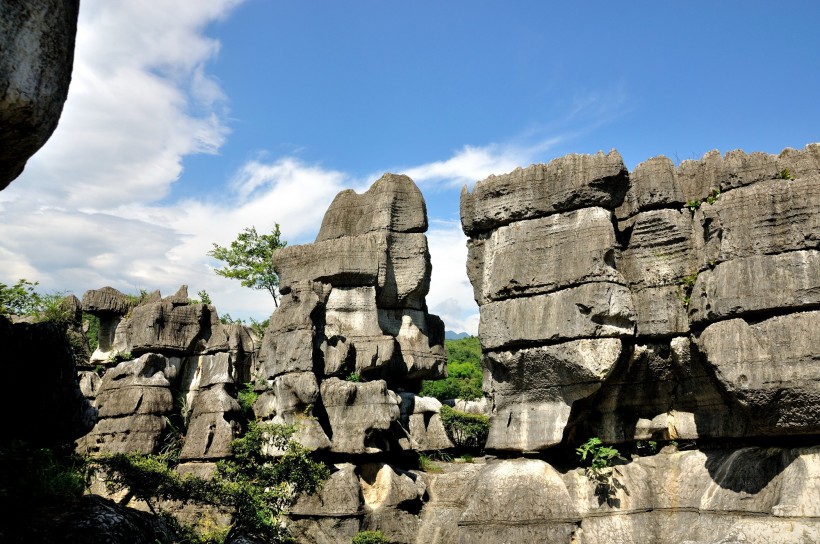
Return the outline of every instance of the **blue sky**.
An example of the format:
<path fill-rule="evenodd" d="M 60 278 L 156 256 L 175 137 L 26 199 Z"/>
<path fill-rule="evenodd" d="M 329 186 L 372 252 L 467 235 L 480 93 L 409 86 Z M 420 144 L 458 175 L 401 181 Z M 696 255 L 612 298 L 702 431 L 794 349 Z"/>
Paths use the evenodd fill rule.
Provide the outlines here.
<path fill-rule="evenodd" d="M 565 2 L 279 2 L 271 0 L 213 0 L 122 2 L 83 0 L 74 75 L 62 122 L 51 141 L 31 160 L 25 174 L 0 195 L 0 281 L 8 283 L 20 277 L 39 280 L 44 289 L 81 292 L 108 284 L 125 291 L 160 288 L 170 294 L 181 283 L 208 290 L 221 312 L 263 318 L 272 311 L 272 300 L 212 274 L 215 263 L 204 256 L 212 242 L 227 243 L 247 224 L 266 230 L 278 221 L 290 243 L 311 242 L 328 202 L 342 188 L 364 189 L 384 171 L 410 174 L 427 197 L 434 273 L 428 306 L 443 316 L 449 329 L 476 331 L 477 312 L 464 271 L 464 238 L 458 227 L 458 190 L 484 177 L 566 154 L 618 149 L 629 167 L 661 153 L 677 161 L 698 157 L 710 149 L 777 152 L 820 140 L 820 2 Z"/>

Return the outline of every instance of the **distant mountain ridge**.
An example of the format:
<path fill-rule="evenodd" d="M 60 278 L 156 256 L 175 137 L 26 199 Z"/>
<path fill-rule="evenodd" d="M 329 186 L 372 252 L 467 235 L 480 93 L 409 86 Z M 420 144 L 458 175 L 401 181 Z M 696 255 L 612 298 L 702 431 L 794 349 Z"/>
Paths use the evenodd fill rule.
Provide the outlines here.
<path fill-rule="evenodd" d="M 457 340 L 469 337 L 470 335 L 465 332 L 457 332 L 446 330 L 445 333 L 445 340 Z"/>

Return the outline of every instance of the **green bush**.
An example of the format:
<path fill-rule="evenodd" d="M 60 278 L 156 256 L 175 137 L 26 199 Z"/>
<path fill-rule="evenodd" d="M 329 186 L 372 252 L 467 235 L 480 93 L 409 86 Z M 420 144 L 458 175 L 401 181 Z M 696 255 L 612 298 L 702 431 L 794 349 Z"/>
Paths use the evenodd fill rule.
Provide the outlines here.
<path fill-rule="evenodd" d="M 603 446 L 600 438 L 596 437 L 592 437 L 586 441 L 583 445 L 576 449 L 577 454 L 582 462 L 588 460 L 589 465 L 586 469 L 587 474 L 590 479 L 597 480 L 606 479 L 611 472 L 611 468 L 616 460 L 625 460 L 617 449 L 611 447 Z"/>
<path fill-rule="evenodd" d="M 389 542 L 385 535 L 380 531 L 376 530 L 377 531 L 361 531 L 352 539 L 352 544 L 389 544 Z"/>
<path fill-rule="evenodd" d="M 440 415 L 443 425 L 448 436 L 455 446 L 459 448 L 482 449 L 487 439 L 489 428 L 489 417 L 479 414 L 471 414 L 455 410 L 446 404 L 441 407 Z"/>
<path fill-rule="evenodd" d="M 442 380 L 430 380 L 424 381 L 420 395 L 434 397 L 442 401 L 459 398 L 469 400 L 478 399 L 483 396 L 482 387 L 481 351 L 479 339 L 475 337 L 469 337 L 459 340 L 445 340 L 448 355 L 447 368 L 448 377 Z"/>
<path fill-rule="evenodd" d="M 249 420 L 253 420 L 253 406 L 259 396 L 254 389 L 254 384 L 248 383 L 242 386 L 238 393 L 238 401 L 244 416 Z"/>

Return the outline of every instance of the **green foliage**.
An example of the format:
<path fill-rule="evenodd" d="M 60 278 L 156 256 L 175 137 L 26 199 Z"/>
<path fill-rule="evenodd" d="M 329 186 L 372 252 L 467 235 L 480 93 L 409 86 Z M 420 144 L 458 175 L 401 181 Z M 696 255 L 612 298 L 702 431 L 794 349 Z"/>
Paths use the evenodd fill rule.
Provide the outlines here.
<path fill-rule="evenodd" d="M 592 437 L 576 450 L 578 456 L 581 461 L 585 461 L 589 460 L 590 465 L 586 468 L 587 476 L 594 480 L 599 480 L 608 476 L 611 472 L 611 468 L 616 460 L 626 460 L 620 454 L 618 450 L 614 448 L 602 445 L 601 439 L 597 437 Z"/>
<path fill-rule="evenodd" d="M 259 338 L 263 338 L 266 331 L 270 323 L 270 319 L 266 319 L 262 321 L 258 321 L 253 318 L 250 318 L 251 325 L 250 325 L 252 332 L 255 336 Z"/>
<path fill-rule="evenodd" d="M 69 503 L 81 497 L 89 482 L 89 474 L 83 459 L 73 453 L 70 446 L 63 449 L 37 448 L 20 441 L 13 441 L 0 448 L 0 509 L 7 515 L 10 509 L 24 510 L 33 506 Z"/>
<path fill-rule="evenodd" d="M 275 251 L 286 246 L 287 242 L 280 239 L 280 226 L 277 223 L 270 234 L 258 234 L 254 226 L 244 229 L 228 247 L 223 247 L 214 243 L 213 248 L 207 255 L 226 263 L 225 267 L 214 269 L 218 275 L 228 278 L 240 280 L 242 286 L 258 289 L 265 289 L 270 293 L 277 305 L 276 289 L 279 279 L 273 267 L 272 256 Z"/>
<path fill-rule="evenodd" d="M 434 459 L 430 456 L 423 454 L 419 454 L 419 468 L 423 471 L 429 473 L 442 473 L 442 468 L 436 464 Z"/>
<path fill-rule="evenodd" d="M 639 454 L 644 455 L 652 455 L 658 452 L 658 445 L 656 441 L 652 440 L 645 441 L 639 440 L 636 444 L 636 449 Z"/>
<path fill-rule="evenodd" d="M 689 209 L 693 211 L 699 208 L 704 202 L 710 205 L 714 204 L 719 198 L 721 194 L 720 188 L 712 188 L 709 194 L 706 198 L 702 199 L 695 199 L 687 201 L 684 207 L 688 207 Z"/>
<path fill-rule="evenodd" d="M 679 298 L 684 307 L 688 307 L 690 303 L 693 289 L 698 277 L 699 273 L 696 271 L 684 277 L 679 281 Z"/>
<path fill-rule="evenodd" d="M 483 395 L 482 388 L 481 352 L 479 339 L 475 337 L 468 337 L 462 339 L 445 341 L 448 355 L 447 368 L 448 377 L 442 380 L 430 380 L 424 381 L 420 395 L 434 397 L 442 401 L 458 398 L 468 400 L 480 399 Z"/>
<path fill-rule="evenodd" d="M 243 414 L 247 420 L 252 420 L 254 415 L 253 406 L 259 396 L 254 390 L 254 384 L 248 383 L 242 386 L 238 393 L 238 401 Z"/>
<path fill-rule="evenodd" d="M 212 301 L 208 293 L 203 289 L 204 290 L 200 290 L 197 294 L 203 304 L 208 304 L 208 305 L 212 304 Z"/>
<path fill-rule="evenodd" d="M 778 173 L 778 177 L 781 179 L 788 180 L 794 180 L 795 176 L 793 172 L 788 168 L 784 168 Z"/>
<path fill-rule="evenodd" d="M 361 377 L 358 373 L 354 371 L 345 376 L 345 381 L 357 383 L 362 382 L 362 378 Z"/>
<path fill-rule="evenodd" d="M 48 294 L 39 294 L 35 289 L 39 282 L 31 282 L 25 279 L 19 279 L 12 287 L 0 282 L 0 314 L 14 315 L 31 317 L 38 321 L 51 321 L 62 323 L 70 320 L 73 316 L 69 307 L 63 304 L 66 292 L 55 292 Z"/>
<path fill-rule="evenodd" d="M 108 358 L 108 362 L 113 364 L 117 364 L 124 361 L 129 361 L 134 359 L 133 353 L 129 352 L 115 352 Z"/>
<path fill-rule="evenodd" d="M 140 305 L 144 303 L 148 298 L 149 293 L 144 289 L 140 289 L 138 294 L 125 294 L 125 297 L 130 307 L 133 308 Z"/>
<path fill-rule="evenodd" d="M 14 285 L 10 286 L 0 282 L 0 314 L 19 315 L 31 315 L 37 312 L 40 306 L 40 295 L 36 293 L 35 288 L 40 282 L 30 282 L 25 279 L 20 279 Z"/>
<path fill-rule="evenodd" d="M 231 443 L 233 458 L 218 461 L 216 472 L 211 480 L 205 480 L 192 475 L 182 477 L 173 469 L 177 460 L 171 455 L 116 454 L 99 458 L 94 462 L 107 473 L 106 486 L 113 493 L 127 489 L 133 496 L 146 502 L 152 511 L 156 511 L 159 501 L 167 500 L 227 507 L 234 511 L 234 523 L 225 537 L 244 535 L 272 542 L 287 542 L 292 540 L 282 522 L 287 510 L 298 494 L 315 492 L 330 475 L 326 466 L 311 459 L 308 450 L 293 440 L 294 426 L 268 425 L 250 422 L 246 434 Z M 266 444 L 285 452 L 275 460 L 263 454 L 263 448 Z"/>
<path fill-rule="evenodd" d="M 99 344 L 99 330 L 100 322 L 99 318 L 91 314 L 83 313 L 82 318 L 83 323 L 86 330 L 86 336 L 89 347 L 92 352 L 98 348 Z"/>
<path fill-rule="evenodd" d="M 444 404 L 441 408 L 440 415 L 443 425 L 450 439 L 457 448 L 464 448 L 479 449 L 483 448 L 487 438 L 489 430 L 489 417 L 479 414 L 471 414 L 458 411 Z"/>
<path fill-rule="evenodd" d="M 355 535 L 352 541 L 352 544 L 389 544 L 389 541 L 381 531 L 375 530 L 377 531 L 362 531 Z"/>

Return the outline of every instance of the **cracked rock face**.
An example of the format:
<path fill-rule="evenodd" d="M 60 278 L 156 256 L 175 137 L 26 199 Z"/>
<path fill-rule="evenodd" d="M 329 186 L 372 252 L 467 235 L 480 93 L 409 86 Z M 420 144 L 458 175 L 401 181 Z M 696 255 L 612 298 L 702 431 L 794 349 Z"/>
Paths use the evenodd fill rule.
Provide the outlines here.
<path fill-rule="evenodd" d="M 25 2 L 13 1 L 0 3 L 0 128 L 0 191 L 21 174 L 29 157 L 42 147 L 56 128 L 67 96 L 73 64 L 75 38 L 80 0 L 31 0 Z"/>
<path fill-rule="evenodd" d="M 492 417 L 488 448 L 511 451 L 543 450 L 562 442 L 596 435 L 614 442 L 675 437 L 726 437 L 817 433 L 818 380 L 813 369 L 818 358 L 816 309 L 820 308 L 820 261 L 817 254 L 820 229 L 820 144 L 811 144 L 802 150 L 787 149 L 778 155 L 710 152 L 698 161 L 685 161 L 677 167 L 665 157 L 654 157 L 628 173 L 616 153 L 566 157 L 478 182 L 472 192 L 462 191 L 462 225 L 469 238 L 467 267 L 481 315 L 479 331 L 484 352 L 485 386 Z M 578 341 L 593 343 L 606 371 L 591 374 L 577 351 Z M 618 350 L 605 349 L 605 342 L 617 342 Z"/>
<path fill-rule="evenodd" d="M 272 316 L 254 373 L 260 395 L 254 411 L 268 421 L 300 423 L 297 437 L 311 449 L 328 449 L 334 453 L 364 454 L 434 447 L 442 442 L 440 425 L 419 425 L 416 420 L 410 433 L 408 417 L 402 422 L 398 391 L 418 392 L 422 380 L 446 377 L 443 322 L 427 312 L 425 297 L 429 289 L 431 267 L 425 232 L 427 227 L 426 208 L 420 192 L 408 176 L 386 174 L 362 195 L 347 190 L 337 195 L 326 214 L 315 243 L 283 248 L 274 254 L 274 265 L 280 276 L 281 306 Z"/>

